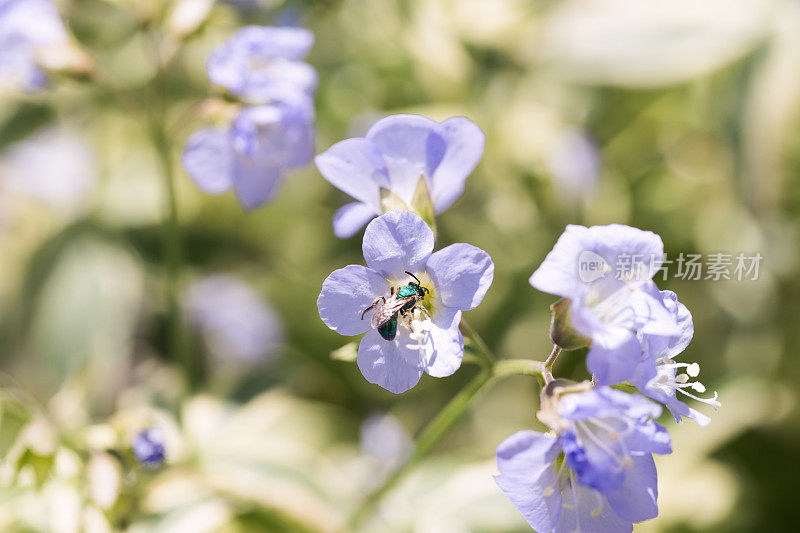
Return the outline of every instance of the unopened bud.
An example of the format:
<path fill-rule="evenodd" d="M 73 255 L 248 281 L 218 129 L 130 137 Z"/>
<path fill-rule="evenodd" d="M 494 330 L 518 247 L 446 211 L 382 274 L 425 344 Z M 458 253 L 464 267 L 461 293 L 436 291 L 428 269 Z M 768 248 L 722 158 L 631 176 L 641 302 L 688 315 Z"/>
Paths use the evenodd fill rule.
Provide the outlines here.
<path fill-rule="evenodd" d="M 550 331 L 550 336 L 553 343 L 565 350 L 573 350 L 584 347 L 589 345 L 590 340 L 585 337 L 572 328 L 570 324 L 570 310 L 571 300 L 566 298 L 562 298 L 551 305 L 552 317 Z"/>

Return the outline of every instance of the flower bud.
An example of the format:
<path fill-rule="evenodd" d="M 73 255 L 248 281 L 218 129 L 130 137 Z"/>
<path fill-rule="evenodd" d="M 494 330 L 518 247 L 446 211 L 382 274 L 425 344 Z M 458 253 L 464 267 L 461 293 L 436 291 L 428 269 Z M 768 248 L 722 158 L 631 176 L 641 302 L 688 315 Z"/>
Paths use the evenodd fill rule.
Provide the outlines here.
<path fill-rule="evenodd" d="M 152 427 L 138 433 L 133 440 L 131 447 L 134 455 L 141 464 L 148 468 L 156 468 L 162 465 L 165 460 L 165 447 L 163 434 L 159 427 Z"/>
<path fill-rule="evenodd" d="M 567 298 L 562 298 L 551 305 L 552 316 L 550 330 L 550 337 L 554 344 L 565 350 L 573 350 L 588 346 L 591 340 L 583 336 L 571 327 L 570 322 L 570 309 L 571 301 Z"/>

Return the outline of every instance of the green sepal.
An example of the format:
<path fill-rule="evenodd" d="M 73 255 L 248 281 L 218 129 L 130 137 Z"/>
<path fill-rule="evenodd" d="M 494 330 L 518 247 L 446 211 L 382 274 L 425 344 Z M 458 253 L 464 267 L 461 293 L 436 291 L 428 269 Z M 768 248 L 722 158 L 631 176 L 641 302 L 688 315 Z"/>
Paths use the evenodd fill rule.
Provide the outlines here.
<path fill-rule="evenodd" d="M 552 317 L 550 329 L 550 337 L 554 344 L 565 350 L 573 350 L 589 346 L 590 340 L 583 336 L 571 327 L 570 322 L 570 307 L 571 301 L 567 298 L 562 298 L 551 305 Z"/>
<path fill-rule="evenodd" d="M 385 213 L 394 210 L 400 209 L 410 211 L 412 211 L 411 207 L 401 198 L 389 189 L 381 188 L 379 189 L 380 197 L 380 204 L 381 210 Z"/>
<path fill-rule="evenodd" d="M 634 393 L 638 392 L 638 389 L 634 386 L 628 383 L 618 383 L 620 384 L 611 385 L 611 387 L 617 390 L 628 393 Z"/>
<path fill-rule="evenodd" d="M 435 211 L 425 177 L 421 175 L 417 185 L 410 205 L 390 190 L 383 188 L 379 188 L 381 210 L 385 213 L 394 210 L 401 209 L 413 212 L 422 218 L 425 223 L 432 229 L 435 238 L 437 230 L 435 218 Z"/>
<path fill-rule="evenodd" d="M 412 201 L 411 208 L 431 227 L 435 236 L 436 232 L 435 210 L 425 178 L 421 175 L 417 184 Z"/>
<path fill-rule="evenodd" d="M 357 353 L 358 347 L 355 342 L 351 342 L 331 352 L 330 355 L 331 359 L 340 361 L 351 362 L 355 362 L 357 358 Z"/>

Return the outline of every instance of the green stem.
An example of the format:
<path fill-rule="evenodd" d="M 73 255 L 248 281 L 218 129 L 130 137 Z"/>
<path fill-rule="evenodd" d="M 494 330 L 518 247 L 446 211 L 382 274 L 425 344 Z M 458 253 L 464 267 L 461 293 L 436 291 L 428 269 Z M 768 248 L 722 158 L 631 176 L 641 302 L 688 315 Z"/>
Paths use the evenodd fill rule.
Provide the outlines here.
<path fill-rule="evenodd" d="M 476 355 L 481 359 L 485 366 L 490 367 L 494 364 L 496 358 L 491 350 L 479 334 L 469 324 L 466 320 L 462 318 L 460 325 L 463 333 L 471 340 L 476 352 Z"/>
<path fill-rule="evenodd" d="M 164 247 L 166 282 L 166 293 L 169 327 L 169 353 L 172 359 L 184 367 L 189 386 L 193 389 L 199 384 L 202 370 L 198 361 L 188 348 L 180 305 L 182 252 L 180 228 L 174 168 L 172 156 L 173 148 L 170 132 L 167 127 L 168 95 L 167 65 L 162 53 L 162 42 L 156 31 L 152 30 L 149 34 L 152 46 L 152 57 L 156 72 L 150 85 L 155 94 L 154 105 L 150 110 L 153 139 L 162 169 L 167 199 L 167 216 L 164 221 Z"/>
<path fill-rule="evenodd" d="M 392 473 L 376 491 L 369 495 L 353 515 L 350 521 L 350 531 L 356 531 L 361 522 L 399 481 L 436 446 L 473 403 L 475 399 L 497 379 L 512 375 L 524 375 L 541 376 L 545 368 L 543 362 L 523 359 L 508 359 L 495 362 L 491 359 L 486 367 L 454 397 L 422 431 L 417 438 L 415 448 L 407 462 Z"/>
<path fill-rule="evenodd" d="M 560 354 L 563 349 L 557 345 L 554 345 L 551 353 L 545 361 L 544 364 L 547 369 L 551 369 L 555 361 Z"/>
<path fill-rule="evenodd" d="M 162 169 L 167 199 L 167 215 L 164 220 L 165 289 L 167 301 L 169 353 L 173 359 L 184 366 L 190 386 L 194 387 L 199 381 L 199 368 L 186 346 L 180 305 L 181 269 L 182 261 L 181 240 L 175 179 L 172 157 L 172 147 L 162 122 L 155 118 L 153 125 L 153 139 Z"/>
<path fill-rule="evenodd" d="M 546 385 L 554 380 L 552 372 L 552 366 L 560 354 L 562 349 L 559 345 L 554 345 L 551 353 L 545 361 L 543 365 L 544 365 L 544 369 L 542 373 L 542 376 Z"/>

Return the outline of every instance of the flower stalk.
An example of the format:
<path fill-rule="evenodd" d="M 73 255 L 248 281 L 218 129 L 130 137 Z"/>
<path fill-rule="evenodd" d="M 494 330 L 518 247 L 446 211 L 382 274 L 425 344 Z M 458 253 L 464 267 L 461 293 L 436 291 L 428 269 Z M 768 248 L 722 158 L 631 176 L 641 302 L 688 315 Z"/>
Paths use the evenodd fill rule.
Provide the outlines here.
<path fill-rule="evenodd" d="M 175 361 L 183 365 L 190 385 L 195 386 L 199 380 L 200 369 L 197 362 L 186 348 L 186 342 L 180 303 L 181 270 L 182 260 L 181 240 L 174 170 L 172 159 L 172 147 L 163 124 L 155 118 L 152 128 L 152 136 L 163 176 L 166 194 L 166 204 L 167 212 L 164 221 L 164 237 L 163 246 L 165 261 L 165 295 L 167 304 L 169 353 Z"/>
<path fill-rule="evenodd" d="M 474 351 L 482 364 L 489 367 L 492 366 L 496 359 L 488 346 L 482 338 L 472 326 L 463 317 L 460 324 L 463 334 L 470 339 L 475 350 Z"/>

